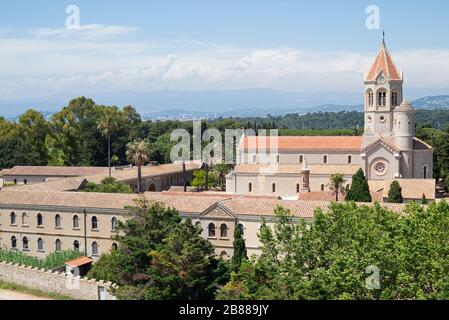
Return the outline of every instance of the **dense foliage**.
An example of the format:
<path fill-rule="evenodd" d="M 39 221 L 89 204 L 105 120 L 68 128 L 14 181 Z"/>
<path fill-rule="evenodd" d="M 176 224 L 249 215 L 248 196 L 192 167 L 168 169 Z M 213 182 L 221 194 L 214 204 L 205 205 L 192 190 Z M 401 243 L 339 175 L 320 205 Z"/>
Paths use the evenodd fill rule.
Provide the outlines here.
<path fill-rule="evenodd" d="M 186 129 L 191 135 L 193 131 L 193 121 L 144 121 L 132 106 L 127 106 L 121 109 L 115 106 L 100 106 L 90 99 L 81 97 L 70 101 L 68 105 L 48 119 L 44 118 L 40 112 L 29 110 L 19 117 L 17 122 L 10 122 L 0 117 L 0 170 L 18 165 L 39 165 L 104 166 L 108 165 L 109 151 L 112 165 L 122 165 L 130 163 L 126 153 L 128 143 L 134 141 L 148 141 L 151 152 L 149 160 L 164 163 L 170 162 L 171 147 L 177 143 L 169 140 L 171 132 L 176 129 Z M 322 112 L 303 114 L 288 114 L 284 116 L 257 118 L 231 118 L 202 121 L 201 130 L 216 128 L 223 133 L 225 129 L 279 129 L 279 135 L 324 135 L 363 135 L 364 116 L 362 112 L 343 112 Z M 449 188 L 449 110 L 416 110 L 416 136 L 434 147 L 435 155 L 433 173 L 436 180 L 443 179 Z M 219 181 L 220 186 L 224 183 Z"/>
<path fill-rule="evenodd" d="M 393 181 L 390 186 L 390 188 L 388 194 L 388 202 L 393 203 L 403 203 L 402 189 L 398 181 Z"/>
<path fill-rule="evenodd" d="M 22 252 L 15 250 L 10 250 L 0 249 L 0 261 L 9 262 L 26 266 L 34 267 L 49 270 L 59 267 L 64 266 L 64 262 L 83 256 L 83 253 L 75 251 L 65 251 L 52 253 L 47 256 L 43 259 L 36 258 L 28 255 Z"/>
<path fill-rule="evenodd" d="M 362 169 L 360 168 L 357 172 L 353 177 L 350 189 L 346 192 L 346 196 L 345 201 L 365 202 L 371 202 L 372 200 L 369 187 L 368 182 L 366 178 Z"/>
<path fill-rule="evenodd" d="M 358 206 L 354 203 L 333 203 L 327 212 L 318 209 L 312 223 L 295 222 L 290 212 L 282 208 L 276 210 L 277 220 L 273 228 L 264 222 L 260 232 L 260 239 L 262 243 L 262 254 L 243 264 L 241 270 L 218 294 L 218 299 L 449 299 L 449 287 L 449 205 L 445 202 L 431 204 L 428 208 L 423 208 L 416 204 L 410 204 L 406 210 L 406 215 L 392 212 L 378 205 L 372 206 Z"/>
<path fill-rule="evenodd" d="M 118 249 L 102 256 L 89 273 L 88 277 L 113 281 L 120 286 L 115 293 L 118 298 L 135 300 L 172 299 L 212 299 L 219 285 L 227 281 L 228 268 L 224 262 L 214 257 L 214 249 L 211 243 L 201 237 L 201 226 L 192 224 L 191 220 L 182 220 L 177 211 L 158 204 L 151 204 L 142 198 L 137 202 L 135 207 L 128 208 L 130 218 L 124 223 L 119 223 L 120 234 L 115 239 L 119 244 Z"/>
<path fill-rule="evenodd" d="M 129 194 L 133 193 L 132 187 L 127 184 L 118 181 L 114 178 L 112 177 L 108 177 L 103 180 L 100 185 L 93 183 L 87 183 L 85 187 L 79 191 L 86 192 L 111 193 L 125 193 Z"/>

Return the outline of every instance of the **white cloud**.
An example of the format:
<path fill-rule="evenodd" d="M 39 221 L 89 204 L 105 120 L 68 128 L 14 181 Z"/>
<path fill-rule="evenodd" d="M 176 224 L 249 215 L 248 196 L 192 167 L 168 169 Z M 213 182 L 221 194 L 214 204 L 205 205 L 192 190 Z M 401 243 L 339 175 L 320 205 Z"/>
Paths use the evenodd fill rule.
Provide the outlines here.
<path fill-rule="evenodd" d="M 95 39 L 107 37 L 112 37 L 120 35 L 124 35 L 136 32 L 139 29 L 131 27 L 110 25 L 90 24 L 88 25 L 81 25 L 78 29 L 60 28 L 41 28 L 32 30 L 31 34 L 37 37 L 41 38 L 45 37 L 46 38 L 50 37 L 53 38 L 67 38 L 74 37 L 82 39 Z"/>
<path fill-rule="evenodd" d="M 36 29 L 33 37 L 0 37 L 0 100 L 70 92 L 97 91 L 182 89 L 187 90 L 214 89 L 237 89 L 261 87 L 294 91 L 339 91 L 352 92 L 360 90 L 365 72 L 373 61 L 375 52 L 369 54 L 353 52 L 320 52 L 284 47 L 266 49 L 252 48 L 243 48 L 185 40 L 157 43 L 145 41 L 130 41 L 119 36 L 136 31 L 132 28 L 108 26 L 86 25 L 75 38 L 71 30 L 55 29 Z M 432 88 L 446 87 L 449 82 L 449 50 L 418 49 L 392 53 L 395 63 L 405 72 L 407 85 Z"/>

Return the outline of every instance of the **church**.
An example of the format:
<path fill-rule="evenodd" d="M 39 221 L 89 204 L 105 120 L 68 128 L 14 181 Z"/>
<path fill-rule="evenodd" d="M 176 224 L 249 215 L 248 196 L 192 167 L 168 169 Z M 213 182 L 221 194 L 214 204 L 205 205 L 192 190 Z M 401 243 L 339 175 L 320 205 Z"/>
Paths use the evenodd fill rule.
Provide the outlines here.
<path fill-rule="evenodd" d="M 361 167 L 369 181 L 371 192 L 380 192 L 381 198 L 385 198 L 392 180 L 397 180 L 403 189 L 404 200 L 420 200 L 423 194 L 429 199 L 435 199 L 435 182 L 432 177 L 433 165 L 433 148 L 415 137 L 415 111 L 411 103 L 404 98 L 403 89 L 404 75 L 395 65 L 384 40 L 376 57 L 364 80 L 364 104 L 365 124 L 363 136 L 340 136 L 326 137 L 322 136 L 268 137 L 256 137 L 243 134 L 238 146 L 236 167 L 227 177 L 227 192 L 231 194 L 276 196 L 285 199 L 313 199 L 310 194 L 329 193 L 330 175 L 338 173 L 343 174 L 348 187 L 353 176 Z"/>

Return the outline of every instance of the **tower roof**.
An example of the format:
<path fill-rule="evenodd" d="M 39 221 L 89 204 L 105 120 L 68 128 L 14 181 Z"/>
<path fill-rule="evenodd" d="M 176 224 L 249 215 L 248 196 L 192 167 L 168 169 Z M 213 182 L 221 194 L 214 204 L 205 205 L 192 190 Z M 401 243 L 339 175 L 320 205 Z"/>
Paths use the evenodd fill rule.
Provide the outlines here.
<path fill-rule="evenodd" d="M 396 67 L 387 49 L 384 40 L 378 54 L 373 65 L 371 66 L 370 70 L 367 75 L 365 81 L 375 81 L 381 72 L 390 80 L 402 80 L 402 75 Z"/>

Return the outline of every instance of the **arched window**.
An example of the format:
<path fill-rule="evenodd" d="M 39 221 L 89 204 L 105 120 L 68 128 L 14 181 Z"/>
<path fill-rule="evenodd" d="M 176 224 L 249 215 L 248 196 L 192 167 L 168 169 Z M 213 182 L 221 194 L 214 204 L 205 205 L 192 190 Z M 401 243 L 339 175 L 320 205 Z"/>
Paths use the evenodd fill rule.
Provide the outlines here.
<path fill-rule="evenodd" d="M 11 248 L 13 249 L 17 249 L 17 238 L 14 236 L 12 236 L 11 239 Z"/>
<path fill-rule="evenodd" d="M 56 214 L 55 219 L 55 227 L 61 227 L 61 216 L 58 214 Z"/>
<path fill-rule="evenodd" d="M 41 252 L 44 251 L 44 243 L 42 238 L 38 238 L 37 243 L 37 250 Z"/>
<path fill-rule="evenodd" d="M 279 163 L 280 163 L 280 157 L 278 154 L 276 157 L 276 162 Z"/>
<path fill-rule="evenodd" d="M 379 91 L 378 94 L 378 105 L 381 106 L 386 106 L 386 99 L 387 95 L 386 91 Z"/>
<path fill-rule="evenodd" d="M 222 224 L 220 227 L 220 237 L 223 238 L 227 238 L 228 236 L 228 228 L 226 224 Z"/>
<path fill-rule="evenodd" d="M 304 159 L 303 155 L 300 155 L 299 158 L 299 163 L 301 163 L 302 164 Z"/>
<path fill-rule="evenodd" d="M 248 192 L 250 192 L 251 194 L 252 190 L 252 183 L 249 183 L 248 186 Z"/>
<path fill-rule="evenodd" d="M 323 183 L 321 186 L 321 191 L 325 191 L 325 186 Z"/>
<path fill-rule="evenodd" d="M 11 212 L 10 217 L 10 224 L 12 225 L 16 225 L 16 216 L 15 212 Z"/>
<path fill-rule="evenodd" d="M 55 251 L 57 252 L 61 252 L 62 250 L 62 246 L 61 241 L 60 239 L 56 239 L 55 244 Z"/>
<path fill-rule="evenodd" d="M 220 258 L 224 259 L 228 257 L 227 252 L 226 251 L 222 251 L 220 254 Z"/>
<path fill-rule="evenodd" d="M 14 179 L 14 185 L 17 185 L 17 179 Z"/>
<path fill-rule="evenodd" d="M 242 236 L 244 235 L 244 228 L 243 224 L 239 223 L 237 226 L 237 229 L 238 227 L 240 231 Z"/>
<path fill-rule="evenodd" d="M 23 250 L 28 250 L 29 248 L 28 238 L 27 237 L 23 237 L 22 242 Z"/>
<path fill-rule="evenodd" d="M 78 229 L 79 227 L 79 218 L 76 214 L 74 217 L 73 215 L 73 227 L 74 229 Z"/>
<path fill-rule="evenodd" d="M 24 184 L 27 185 L 28 184 L 28 180 L 26 179 L 24 179 Z"/>
<path fill-rule="evenodd" d="M 325 155 L 323 157 L 323 163 L 326 164 L 328 163 L 328 157 L 329 156 Z"/>
<path fill-rule="evenodd" d="M 298 184 L 300 183 L 296 184 L 296 193 L 300 193 L 300 184 Z"/>
<path fill-rule="evenodd" d="M 97 242 L 93 242 L 92 245 L 92 254 L 93 256 L 97 256 L 98 254 L 98 246 Z"/>
<path fill-rule="evenodd" d="M 117 218 L 115 217 L 114 216 L 111 220 L 111 229 L 112 231 L 116 231 L 117 227 Z"/>
<path fill-rule="evenodd" d="M 374 97 L 373 92 L 370 88 L 367 92 L 367 96 L 366 97 L 367 101 L 366 101 L 368 106 L 372 107 L 374 103 Z"/>
<path fill-rule="evenodd" d="M 211 237 L 215 237 L 216 233 L 215 226 L 213 223 L 210 223 L 208 227 L 208 236 Z"/>
<path fill-rule="evenodd" d="M 112 250 L 118 250 L 118 245 L 115 243 L 113 243 L 112 246 Z"/>
<path fill-rule="evenodd" d="M 352 164 L 352 157 L 350 154 L 348 157 L 348 164 Z"/>
<path fill-rule="evenodd" d="M 275 193 L 276 191 L 276 185 L 274 182 L 272 185 L 272 193 Z"/>
<path fill-rule="evenodd" d="M 27 225 L 27 214 L 28 213 L 24 212 L 22 214 L 22 225 Z"/>
<path fill-rule="evenodd" d="M 74 249 L 74 251 L 79 251 L 80 249 L 80 242 L 77 240 L 75 240 L 73 245 Z"/>
<path fill-rule="evenodd" d="M 96 216 L 93 216 L 91 220 L 92 229 L 94 230 L 98 229 L 98 220 Z"/>
<path fill-rule="evenodd" d="M 399 104 L 399 93 L 397 92 L 392 92 L 391 97 L 393 107 L 394 106 L 398 106 Z"/>
<path fill-rule="evenodd" d="M 40 212 L 37 216 L 37 226 L 43 226 L 43 217 L 41 213 Z"/>
<path fill-rule="evenodd" d="M 423 178 L 426 179 L 428 178 L 428 167 L 429 166 L 425 165 L 423 167 Z"/>

